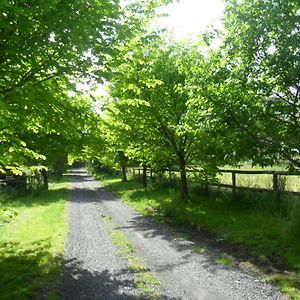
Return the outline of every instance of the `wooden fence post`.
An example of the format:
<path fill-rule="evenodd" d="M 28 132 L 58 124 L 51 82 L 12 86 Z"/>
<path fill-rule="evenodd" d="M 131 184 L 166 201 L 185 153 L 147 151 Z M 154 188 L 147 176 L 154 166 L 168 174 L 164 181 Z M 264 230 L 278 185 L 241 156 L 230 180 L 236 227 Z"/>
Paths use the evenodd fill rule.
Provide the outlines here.
<path fill-rule="evenodd" d="M 273 190 L 275 193 L 278 192 L 278 174 L 274 172 L 273 175 Z"/>
<path fill-rule="evenodd" d="M 276 170 L 273 174 L 273 189 L 274 197 L 276 201 L 277 209 L 279 209 L 280 192 L 279 187 L 279 177 L 278 179 L 279 175 L 276 172 Z"/>
<path fill-rule="evenodd" d="M 236 196 L 236 174 L 233 170 L 232 173 L 232 195 L 234 199 Z"/>
<path fill-rule="evenodd" d="M 144 163 L 143 165 L 143 186 L 146 190 L 147 186 L 147 167 Z"/>

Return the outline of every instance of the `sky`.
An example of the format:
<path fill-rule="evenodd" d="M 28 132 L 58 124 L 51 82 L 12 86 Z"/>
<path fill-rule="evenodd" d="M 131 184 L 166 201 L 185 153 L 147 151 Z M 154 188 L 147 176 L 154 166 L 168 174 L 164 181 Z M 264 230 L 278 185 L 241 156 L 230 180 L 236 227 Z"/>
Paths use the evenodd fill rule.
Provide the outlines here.
<path fill-rule="evenodd" d="M 159 12 L 166 13 L 170 16 L 165 17 L 160 20 L 155 22 L 161 26 L 166 27 L 172 30 L 175 38 L 179 40 L 182 39 L 195 39 L 197 35 L 206 30 L 209 26 L 213 25 L 221 30 L 222 24 L 221 20 L 223 13 L 224 8 L 224 4 L 222 0 L 178 0 L 180 1 L 175 1 L 171 4 L 165 7 L 160 9 Z"/>

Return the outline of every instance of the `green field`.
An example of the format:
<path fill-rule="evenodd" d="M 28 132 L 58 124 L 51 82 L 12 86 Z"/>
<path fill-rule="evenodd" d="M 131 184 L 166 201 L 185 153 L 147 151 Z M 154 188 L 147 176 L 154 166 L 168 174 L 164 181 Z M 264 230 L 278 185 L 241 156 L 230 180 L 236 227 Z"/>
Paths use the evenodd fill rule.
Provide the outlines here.
<path fill-rule="evenodd" d="M 236 174 L 236 182 L 237 186 L 255 188 L 272 189 L 273 182 L 272 181 L 273 179 L 271 174 Z M 291 175 L 285 176 L 281 175 L 279 178 L 279 182 L 286 191 L 300 192 L 300 176 L 295 175 Z M 263 168 L 259 166 L 252 166 L 251 163 L 245 163 L 239 167 L 235 168 L 227 166 L 223 168 L 228 170 L 233 169 L 240 170 L 274 171 L 286 171 L 288 167 L 284 164 L 278 165 L 271 167 L 267 167 Z M 223 173 L 218 176 L 218 178 L 222 184 L 232 184 L 232 180 L 231 173 Z"/>
<path fill-rule="evenodd" d="M 39 296 L 45 299 L 58 299 L 58 293 L 57 285 L 61 269 L 62 253 L 65 248 L 65 244 L 67 231 L 66 212 L 66 204 L 68 183 L 65 177 L 59 182 L 50 183 L 49 191 L 40 192 L 38 195 L 31 195 L 24 197 L 1 195 L 0 206 L 1 211 L 0 218 L 0 282 L 1 290 L 0 299 L 12 299 L 16 300 L 33 299 Z"/>

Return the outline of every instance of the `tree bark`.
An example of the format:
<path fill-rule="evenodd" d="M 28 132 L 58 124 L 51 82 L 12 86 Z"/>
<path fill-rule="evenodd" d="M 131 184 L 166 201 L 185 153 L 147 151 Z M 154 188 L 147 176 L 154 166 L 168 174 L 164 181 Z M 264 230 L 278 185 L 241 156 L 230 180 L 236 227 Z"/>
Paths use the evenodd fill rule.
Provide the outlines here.
<path fill-rule="evenodd" d="M 178 158 L 179 160 L 180 177 L 181 187 L 181 198 L 183 201 L 187 201 L 189 197 L 188 185 L 187 181 L 186 168 L 186 164 L 184 156 L 184 153 L 180 153 Z"/>
<path fill-rule="evenodd" d="M 122 171 L 122 180 L 123 182 L 127 182 L 128 181 L 127 176 L 126 170 L 126 166 L 123 166 L 121 167 Z"/>
<path fill-rule="evenodd" d="M 43 178 L 43 185 L 45 190 L 48 190 L 49 186 L 48 181 L 48 173 L 44 168 L 42 171 L 41 169 L 41 174 Z"/>
<path fill-rule="evenodd" d="M 63 153 L 56 157 L 56 160 L 54 166 L 54 170 L 56 174 L 58 177 L 62 177 L 63 173 L 66 169 L 67 163 L 67 155 Z"/>
<path fill-rule="evenodd" d="M 146 164 L 143 164 L 143 185 L 144 189 L 147 189 L 147 168 Z"/>

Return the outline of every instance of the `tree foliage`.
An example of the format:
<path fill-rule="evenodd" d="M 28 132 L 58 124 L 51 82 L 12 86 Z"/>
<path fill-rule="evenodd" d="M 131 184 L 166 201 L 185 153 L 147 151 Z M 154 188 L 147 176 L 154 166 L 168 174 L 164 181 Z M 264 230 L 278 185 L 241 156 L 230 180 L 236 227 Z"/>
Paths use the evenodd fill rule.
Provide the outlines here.
<path fill-rule="evenodd" d="M 178 166 L 181 174 L 181 183 L 182 199 L 188 199 L 188 193 L 186 167 L 189 164 L 196 163 L 202 166 L 208 166 L 206 164 L 215 153 L 212 148 L 213 140 L 206 135 L 204 124 L 200 124 L 191 110 L 190 105 L 189 89 L 187 85 L 187 78 L 189 70 L 196 59 L 201 61 L 201 55 L 197 48 L 192 46 L 174 42 L 164 43 L 160 37 L 152 34 L 132 41 L 123 50 L 120 61 L 115 61 L 115 67 L 111 83 L 111 96 L 113 100 L 109 107 L 109 116 L 110 130 L 127 156 L 138 161 L 143 165 L 147 165 L 158 169 L 173 168 Z"/>
<path fill-rule="evenodd" d="M 225 17 L 225 24 L 228 32 L 225 41 L 225 52 L 230 60 L 226 68 L 231 68 L 230 77 L 237 82 L 238 89 L 243 91 L 242 102 L 239 110 L 237 109 L 235 115 L 246 113 L 244 117 L 244 127 L 249 132 L 257 146 L 258 151 L 255 159 L 260 163 L 269 163 L 282 159 L 289 160 L 294 166 L 299 168 L 299 141 L 300 75 L 300 6 L 299 1 L 270 0 L 266 1 L 228 1 Z M 248 117 L 251 113 L 252 117 Z"/>
<path fill-rule="evenodd" d="M 166 1 L 151 0 L 146 1 L 136 1 L 125 7 L 121 8 L 119 2 L 107 0 L 101 1 L 67 1 L 57 0 L 49 2 L 30 0 L 21 1 L 5 0 L 1 2 L 0 37 L 1 41 L 0 52 L 0 148 L 2 154 L 0 160 L 0 166 L 14 165 L 15 166 L 34 163 L 54 163 L 55 158 L 64 157 L 69 151 L 78 147 L 78 152 L 82 146 L 82 137 L 87 135 L 87 127 L 91 126 L 89 120 L 93 119 L 91 108 L 91 100 L 83 96 L 81 100 L 69 96 L 68 91 L 74 90 L 75 85 L 81 78 L 95 82 L 102 82 L 103 78 L 108 78 L 110 73 L 108 59 L 117 54 L 117 45 L 121 44 L 139 31 L 142 23 L 150 17 L 156 6 Z"/>
<path fill-rule="evenodd" d="M 237 162 L 247 159 L 264 166 L 273 164 L 283 159 L 289 161 L 295 167 L 299 168 L 299 93 L 300 89 L 299 82 L 300 75 L 299 20 L 299 1 L 290 1 L 272 0 L 268 1 L 228 0 L 225 12 L 225 31 L 222 45 L 218 51 L 211 54 L 207 61 L 207 66 L 205 74 L 200 70 L 201 76 L 191 78 L 196 107 L 205 106 L 208 112 L 207 117 L 211 127 L 223 143 L 223 149 L 227 149 L 227 155 Z"/>

